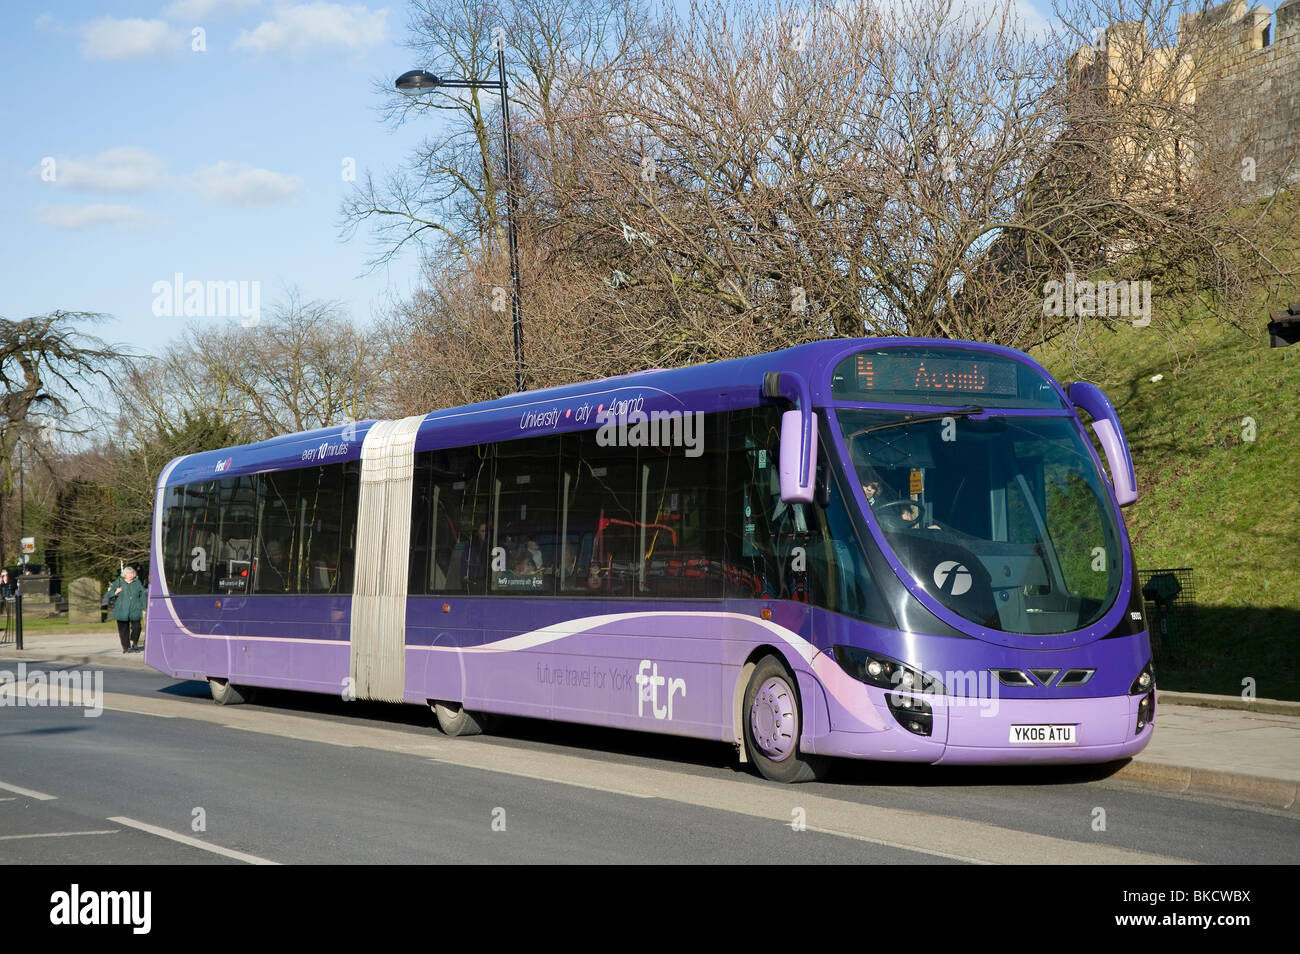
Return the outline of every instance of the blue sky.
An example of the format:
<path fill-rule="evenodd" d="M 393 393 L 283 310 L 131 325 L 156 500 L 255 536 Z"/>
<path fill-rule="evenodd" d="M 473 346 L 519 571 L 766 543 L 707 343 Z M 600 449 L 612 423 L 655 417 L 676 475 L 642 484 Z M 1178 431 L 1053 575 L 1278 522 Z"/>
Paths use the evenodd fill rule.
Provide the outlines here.
<path fill-rule="evenodd" d="M 58 308 L 108 312 L 115 318 L 98 333 L 150 353 L 179 332 L 185 322 L 224 322 L 230 317 L 156 317 L 153 286 L 181 272 L 187 281 L 259 282 L 263 309 L 289 285 L 309 298 L 339 299 L 360 324 L 391 299 L 408 296 L 416 281 L 418 258 L 410 252 L 384 270 L 367 271 L 375 250 L 365 229 L 346 242 L 340 240 L 338 206 L 349 185 L 343 178 L 344 159 L 354 159 L 358 176 L 396 166 L 428 130 L 413 125 L 395 131 L 380 120 L 373 84 L 415 66 L 401 43 L 406 30 L 407 7 L 263 0 L 136 0 L 118 3 L 5 4 L 0 35 L 0 70 L 6 95 L 0 99 L 0 208 L 7 224 L 0 232 L 0 315 L 13 319 Z M 193 51 L 195 27 L 202 28 L 205 51 Z"/>
<path fill-rule="evenodd" d="M 182 274 L 186 283 L 259 282 L 263 309 L 293 285 L 307 298 L 338 299 L 357 324 L 366 324 L 391 301 L 407 297 L 416 286 L 419 261 L 413 248 L 382 269 L 367 269 L 376 249 L 365 226 L 347 242 L 339 238 L 339 206 L 350 185 L 343 178 L 344 163 L 353 159 L 357 176 L 396 167 L 431 129 L 418 122 L 396 130 L 381 121 L 374 86 L 418 65 L 403 46 L 409 9 L 404 2 L 380 5 L 289 0 L 135 0 L 69 3 L 6 3 L 0 24 L 0 130 L 0 210 L 7 226 L 0 233 L 0 316 L 18 318 L 59 308 L 110 313 L 114 318 L 96 333 L 144 352 L 156 352 L 188 324 L 237 321 L 216 315 L 156 316 L 156 285 Z M 1023 11 L 1038 20 L 1027 0 L 1020 0 Z"/>

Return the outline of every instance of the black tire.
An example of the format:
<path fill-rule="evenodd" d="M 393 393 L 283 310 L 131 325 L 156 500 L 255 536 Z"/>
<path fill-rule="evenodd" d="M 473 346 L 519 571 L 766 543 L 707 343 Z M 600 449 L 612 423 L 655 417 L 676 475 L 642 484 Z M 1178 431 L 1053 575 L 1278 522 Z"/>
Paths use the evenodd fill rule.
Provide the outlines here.
<path fill-rule="evenodd" d="M 439 726 L 443 733 L 451 737 L 463 737 L 481 734 L 485 728 L 488 719 L 485 714 L 466 710 L 460 703 L 448 702 L 431 702 L 430 704 L 436 716 Z"/>
<path fill-rule="evenodd" d="M 752 673 L 745 691 L 742 715 L 745 746 L 749 758 L 765 778 L 782 783 L 795 783 L 815 780 L 824 776 L 829 768 L 829 759 L 801 753 L 797 743 L 802 729 L 802 714 L 796 679 L 779 657 L 770 654 L 760 659 Z M 757 713 L 755 705 L 761 694 L 765 697 Z M 762 739 L 756 737 L 754 728 L 757 721 Z"/>
<path fill-rule="evenodd" d="M 220 705 L 235 705 L 247 702 L 251 699 L 252 691 L 250 687 L 234 685 L 226 679 L 210 677 L 208 681 L 213 701 Z"/>

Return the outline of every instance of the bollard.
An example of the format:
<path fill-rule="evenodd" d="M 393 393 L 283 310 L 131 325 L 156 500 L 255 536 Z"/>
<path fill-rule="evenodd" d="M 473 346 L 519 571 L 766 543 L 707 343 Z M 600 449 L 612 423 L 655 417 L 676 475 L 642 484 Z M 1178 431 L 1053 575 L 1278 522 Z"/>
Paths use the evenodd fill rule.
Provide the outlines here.
<path fill-rule="evenodd" d="M 15 585 L 15 648 L 20 651 L 24 649 L 23 642 L 23 628 L 21 584 Z"/>

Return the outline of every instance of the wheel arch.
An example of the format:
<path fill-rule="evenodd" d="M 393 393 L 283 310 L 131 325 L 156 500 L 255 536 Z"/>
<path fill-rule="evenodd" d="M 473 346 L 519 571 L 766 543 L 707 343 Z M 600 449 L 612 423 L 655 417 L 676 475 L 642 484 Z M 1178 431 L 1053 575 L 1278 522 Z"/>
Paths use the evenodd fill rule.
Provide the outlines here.
<path fill-rule="evenodd" d="M 801 679 L 804 675 L 781 648 L 770 643 L 763 643 L 756 646 L 750 651 L 741 667 L 733 689 L 733 701 L 732 712 L 733 718 L 732 741 L 737 747 L 739 761 L 743 764 L 749 761 L 744 742 L 744 696 L 751 676 L 759 660 L 768 655 L 773 655 L 782 660 L 795 678 L 795 689 L 799 696 L 801 724 L 804 725 L 803 714 L 804 706 Z"/>

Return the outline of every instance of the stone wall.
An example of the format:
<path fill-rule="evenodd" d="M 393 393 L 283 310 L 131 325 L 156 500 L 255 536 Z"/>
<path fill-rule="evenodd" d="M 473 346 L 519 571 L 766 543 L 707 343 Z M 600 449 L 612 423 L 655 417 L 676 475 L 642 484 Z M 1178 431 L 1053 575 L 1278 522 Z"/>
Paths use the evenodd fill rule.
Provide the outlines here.
<path fill-rule="evenodd" d="M 1275 15 L 1262 5 L 1250 9 L 1246 0 L 1231 0 L 1204 13 L 1185 15 L 1179 18 L 1179 48 L 1196 62 L 1197 103 L 1202 110 L 1214 110 L 1241 155 L 1245 191 L 1256 198 L 1269 193 L 1283 180 L 1293 187 L 1300 186 L 1300 0 L 1291 0 L 1278 6 Z M 1254 182 L 1248 178 L 1253 163 Z"/>
<path fill-rule="evenodd" d="M 1192 156 L 1213 157 L 1215 168 L 1228 168 L 1240 179 L 1243 200 L 1269 195 L 1281 184 L 1300 188 L 1300 0 L 1288 0 L 1271 13 L 1266 6 L 1248 7 L 1247 0 L 1231 0 L 1204 12 L 1179 16 L 1177 46 L 1152 48 L 1144 23 L 1112 23 L 1096 47 L 1080 50 L 1071 60 L 1071 72 L 1100 93 L 1100 100 L 1117 107 L 1125 97 L 1116 95 L 1116 89 L 1157 89 L 1174 110 L 1188 110 L 1200 134 L 1213 140 L 1175 155 L 1147 155 L 1145 162 L 1167 172 L 1170 179 L 1197 175 Z M 1114 146 L 1122 154 L 1143 154 L 1147 145 L 1119 134 Z"/>

